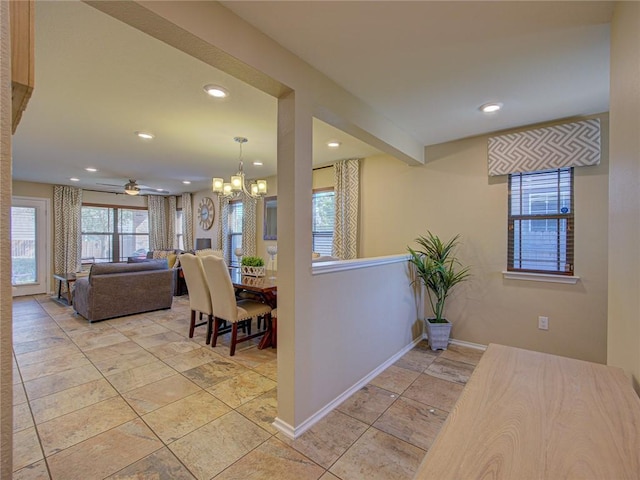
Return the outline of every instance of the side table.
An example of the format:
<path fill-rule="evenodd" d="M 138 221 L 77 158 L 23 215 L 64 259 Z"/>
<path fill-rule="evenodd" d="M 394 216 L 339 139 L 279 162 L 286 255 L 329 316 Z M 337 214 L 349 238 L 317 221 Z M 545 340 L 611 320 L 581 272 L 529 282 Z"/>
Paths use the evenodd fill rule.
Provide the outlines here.
<path fill-rule="evenodd" d="M 58 281 L 58 287 L 57 298 L 60 299 L 61 297 L 61 290 L 63 282 L 65 283 L 67 290 L 67 302 L 70 307 L 72 304 L 72 298 L 70 284 L 76 281 L 76 274 L 72 272 L 64 272 L 66 273 L 55 274 L 53 275 L 54 279 Z"/>

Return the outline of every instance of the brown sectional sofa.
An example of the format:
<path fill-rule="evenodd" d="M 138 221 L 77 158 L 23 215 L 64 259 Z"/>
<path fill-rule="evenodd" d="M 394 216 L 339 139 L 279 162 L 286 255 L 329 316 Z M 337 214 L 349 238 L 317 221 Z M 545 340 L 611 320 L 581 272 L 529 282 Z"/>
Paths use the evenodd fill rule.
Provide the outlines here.
<path fill-rule="evenodd" d="M 76 279 L 73 297 L 73 306 L 76 312 L 91 322 L 122 316 L 162 309 L 171 308 L 174 290 L 174 272 L 168 268 L 166 259 L 159 260 L 149 260 L 143 263 L 105 263 L 92 265 L 89 276 Z"/>

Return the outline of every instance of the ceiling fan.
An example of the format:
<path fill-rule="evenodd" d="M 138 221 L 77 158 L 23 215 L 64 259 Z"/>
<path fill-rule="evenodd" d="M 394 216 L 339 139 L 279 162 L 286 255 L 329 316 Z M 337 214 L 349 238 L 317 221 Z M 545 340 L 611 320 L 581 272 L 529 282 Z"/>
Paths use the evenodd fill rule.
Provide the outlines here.
<path fill-rule="evenodd" d="M 124 188 L 124 193 L 128 194 L 133 196 L 138 195 L 146 191 L 151 192 L 155 192 L 160 193 L 164 191 L 161 189 L 156 189 L 143 185 L 138 184 L 135 179 L 129 179 L 129 182 L 123 186 L 119 185 L 102 183 L 96 183 L 99 185 L 114 187 Z"/>

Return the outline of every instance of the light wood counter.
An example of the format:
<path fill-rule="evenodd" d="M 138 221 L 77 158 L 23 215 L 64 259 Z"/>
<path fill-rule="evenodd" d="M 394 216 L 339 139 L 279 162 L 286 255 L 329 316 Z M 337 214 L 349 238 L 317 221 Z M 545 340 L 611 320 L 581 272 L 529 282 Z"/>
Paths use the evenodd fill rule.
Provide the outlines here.
<path fill-rule="evenodd" d="M 579 479 L 611 480 L 640 478 L 640 399 L 632 388 L 630 381 L 619 368 L 493 344 L 486 351 L 418 471 L 414 479 L 462 480 L 481 479 Z"/>

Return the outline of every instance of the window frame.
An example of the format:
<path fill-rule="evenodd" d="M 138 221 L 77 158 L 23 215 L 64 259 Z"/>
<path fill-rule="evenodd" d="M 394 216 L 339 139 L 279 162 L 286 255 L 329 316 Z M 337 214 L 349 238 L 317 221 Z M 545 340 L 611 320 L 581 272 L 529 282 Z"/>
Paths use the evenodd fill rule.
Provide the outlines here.
<path fill-rule="evenodd" d="M 335 214 L 334 217 L 334 222 L 333 227 L 330 233 L 327 231 L 318 231 L 314 230 L 314 212 L 313 208 L 314 198 L 317 194 L 328 192 L 333 192 L 334 208 L 334 214 L 335 212 L 335 189 L 332 187 L 327 187 L 323 188 L 312 189 L 312 252 L 317 252 L 316 247 L 316 238 L 325 238 L 330 237 L 332 246 L 333 244 L 333 238 L 335 231 Z M 333 255 L 333 246 L 332 247 L 331 251 L 328 255 Z"/>
<path fill-rule="evenodd" d="M 517 273 L 529 273 L 562 276 L 574 276 L 575 266 L 574 260 L 575 240 L 574 236 L 575 226 L 575 192 L 574 167 L 564 167 L 558 169 L 529 172 L 513 173 L 508 175 L 508 219 L 507 228 L 508 232 L 507 259 L 507 271 Z M 566 251 L 565 270 L 559 270 L 523 268 L 515 266 L 515 223 L 534 220 L 549 220 L 557 222 L 559 228 L 562 221 L 566 221 L 566 231 L 564 235 L 564 241 L 566 245 Z M 526 214 L 522 213 L 523 197 L 526 193 L 522 186 L 522 180 L 523 176 L 541 175 L 547 173 L 555 173 L 557 177 L 557 188 L 554 192 L 558 199 L 559 208 L 561 195 L 567 191 L 561 190 L 562 172 L 568 172 L 569 190 L 569 211 L 565 213 Z M 513 181 L 519 179 L 521 185 L 519 189 L 520 194 L 519 203 L 521 207 L 521 213 L 514 215 L 512 210 L 513 192 Z M 557 234 L 556 263 L 559 267 L 561 263 L 562 245 L 562 236 Z M 533 192 L 532 195 L 539 195 L 539 192 Z M 527 198 L 527 204 L 530 205 L 530 198 Z M 523 244 L 521 235 L 519 245 Z M 520 253 L 520 263 L 523 257 Z M 562 230 L 558 228 L 558 233 Z"/>
<path fill-rule="evenodd" d="M 89 208 L 101 208 L 109 210 L 111 216 L 110 221 L 113 226 L 112 231 L 102 231 L 98 232 L 88 231 L 84 231 L 81 221 L 81 239 L 86 235 L 96 235 L 108 237 L 108 242 L 111 247 L 111 258 L 107 259 L 100 257 L 96 257 L 96 262 L 103 263 L 114 263 L 126 261 L 121 254 L 121 244 L 124 236 L 131 236 L 135 237 L 140 236 L 147 236 L 147 252 L 149 248 L 150 232 L 142 233 L 120 232 L 121 215 L 120 212 L 124 210 L 139 210 L 146 211 L 148 221 L 148 208 L 136 206 L 128 206 L 104 204 L 87 203 L 83 203 L 80 209 Z"/>
<path fill-rule="evenodd" d="M 243 222 L 244 222 L 244 210 L 243 201 L 239 198 L 234 200 L 230 200 L 228 206 L 228 217 L 231 217 L 233 209 L 234 210 L 238 204 L 242 210 L 240 217 L 240 231 L 232 231 L 231 226 L 231 222 L 228 222 L 227 239 L 229 248 L 227 253 L 229 257 L 227 259 L 229 267 L 241 267 L 235 252 L 234 242 L 237 246 L 237 239 L 234 241 L 235 236 L 240 238 L 240 248 L 242 248 Z"/>
<path fill-rule="evenodd" d="M 180 250 L 184 250 L 184 243 L 183 220 L 183 209 L 181 208 L 176 209 L 174 221 L 175 223 L 175 247 Z"/>

